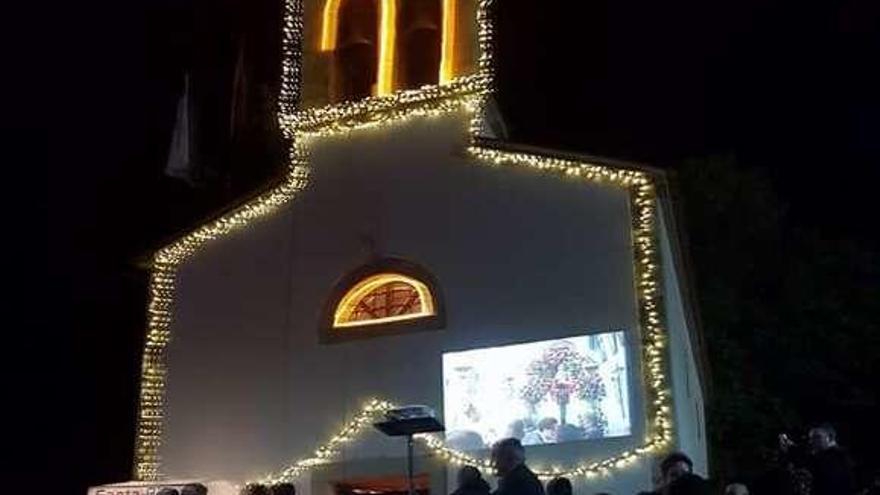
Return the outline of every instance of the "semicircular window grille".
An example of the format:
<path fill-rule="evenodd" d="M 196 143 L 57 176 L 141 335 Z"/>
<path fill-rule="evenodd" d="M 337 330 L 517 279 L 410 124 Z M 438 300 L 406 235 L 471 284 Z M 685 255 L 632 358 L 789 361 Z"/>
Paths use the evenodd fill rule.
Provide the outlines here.
<path fill-rule="evenodd" d="M 412 277 L 398 273 L 376 273 L 356 282 L 343 296 L 335 309 L 333 317 L 333 328 L 340 328 L 382 324 L 428 317 L 436 315 L 436 306 L 433 295 L 426 284 Z"/>

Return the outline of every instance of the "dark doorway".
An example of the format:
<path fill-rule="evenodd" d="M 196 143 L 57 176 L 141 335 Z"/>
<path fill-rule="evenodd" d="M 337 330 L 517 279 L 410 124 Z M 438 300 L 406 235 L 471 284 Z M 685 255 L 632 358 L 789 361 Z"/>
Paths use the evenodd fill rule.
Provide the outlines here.
<path fill-rule="evenodd" d="M 338 481 L 333 483 L 335 495 L 408 495 L 408 485 L 406 476 L 402 475 L 391 476 L 369 477 L 349 479 Z M 414 476 L 413 480 L 414 490 L 417 495 L 430 495 L 430 479 L 428 473 L 422 473 Z"/>

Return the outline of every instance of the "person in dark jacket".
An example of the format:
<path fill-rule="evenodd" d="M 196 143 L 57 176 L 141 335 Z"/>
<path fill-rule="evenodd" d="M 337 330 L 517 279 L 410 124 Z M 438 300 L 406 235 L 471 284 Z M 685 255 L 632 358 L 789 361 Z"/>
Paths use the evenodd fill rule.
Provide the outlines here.
<path fill-rule="evenodd" d="M 808 434 L 809 452 L 806 454 L 799 450 L 795 444 L 784 435 L 780 436 L 780 446 L 793 465 L 804 468 L 810 473 L 811 495 L 850 495 L 855 493 L 855 479 L 852 462 L 848 454 L 837 443 L 836 430 L 830 425 L 824 424 L 812 428 Z"/>
<path fill-rule="evenodd" d="M 849 495 L 855 492 L 855 480 L 852 461 L 846 451 L 837 444 L 836 431 L 829 425 L 821 425 L 811 429 L 809 435 L 810 446 L 812 454 L 805 465 L 812 476 L 812 495 Z"/>
<path fill-rule="evenodd" d="M 701 477 L 693 473 L 693 462 L 687 455 L 682 452 L 672 452 L 665 457 L 661 462 L 660 466 L 662 478 L 660 488 L 652 492 L 647 492 L 652 494 L 673 495 L 708 495 L 709 491 L 708 483 Z"/>
<path fill-rule="evenodd" d="M 452 495 L 489 495 L 491 490 L 490 485 L 483 479 L 479 470 L 472 466 L 464 466 L 459 470 L 457 478 L 458 486 Z"/>
<path fill-rule="evenodd" d="M 498 488 L 493 495 L 545 495 L 544 487 L 537 477 L 525 464 L 525 451 L 520 441 L 514 438 L 508 438 L 499 441 L 493 446 L 491 456 L 499 481 Z"/>

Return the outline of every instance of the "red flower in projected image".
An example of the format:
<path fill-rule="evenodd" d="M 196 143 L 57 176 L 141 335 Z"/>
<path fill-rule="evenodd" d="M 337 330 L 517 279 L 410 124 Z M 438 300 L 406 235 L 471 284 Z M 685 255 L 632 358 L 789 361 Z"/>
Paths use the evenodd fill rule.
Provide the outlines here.
<path fill-rule="evenodd" d="M 548 348 L 541 357 L 530 363 L 526 373 L 528 381 L 520 393 L 523 400 L 533 407 L 549 396 L 560 407 L 560 422 L 565 424 L 567 406 L 573 396 L 593 402 L 606 395 L 604 384 L 595 367 L 587 358 L 578 352 L 570 342 L 563 341 Z"/>

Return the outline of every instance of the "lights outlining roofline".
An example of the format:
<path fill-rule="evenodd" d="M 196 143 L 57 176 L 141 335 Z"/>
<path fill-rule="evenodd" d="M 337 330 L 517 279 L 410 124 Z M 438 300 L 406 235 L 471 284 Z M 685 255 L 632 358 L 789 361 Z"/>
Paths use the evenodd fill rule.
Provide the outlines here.
<path fill-rule="evenodd" d="M 643 457 L 657 454 L 671 446 L 674 433 L 671 416 L 671 395 L 666 374 L 667 342 L 660 290 L 659 257 L 657 251 L 657 199 L 653 180 L 644 172 L 609 167 L 571 160 L 495 149 L 478 144 L 477 135 L 481 126 L 481 113 L 492 90 L 492 27 L 487 10 L 493 0 L 480 0 L 477 14 L 479 43 L 481 50 L 477 75 L 454 79 L 451 83 L 305 111 L 297 110 L 301 82 L 300 55 L 302 51 L 302 0 L 286 0 L 283 24 L 282 77 L 278 116 L 284 136 L 292 141 L 288 171 L 281 183 L 268 192 L 225 215 L 198 228 L 158 251 L 154 256 L 149 290 L 148 325 L 143 359 L 135 457 L 135 478 L 139 480 L 161 480 L 159 452 L 162 439 L 165 392 L 165 350 L 169 339 L 178 267 L 207 243 L 244 227 L 255 219 L 272 213 L 295 197 L 308 183 L 307 145 L 310 138 L 342 134 L 367 127 L 397 124 L 416 117 L 446 114 L 464 108 L 472 114 L 470 155 L 484 164 L 524 166 L 563 177 L 625 188 L 629 193 L 633 211 L 632 224 L 635 274 L 643 349 L 642 356 L 649 422 L 645 438 L 639 446 L 596 461 L 586 460 L 572 467 L 537 471 L 540 476 L 604 476 Z M 303 472 L 331 459 L 338 446 L 349 440 L 377 415 L 391 406 L 389 402 L 377 400 L 372 402 L 312 457 L 299 461 L 260 481 L 289 481 Z M 435 455 L 452 463 L 487 467 L 489 462 L 449 448 L 439 437 L 424 435 L 418 438 Z"/>
<path fill-rule="evenodd" d="M 659 454 L 669 449 L 674 439 L 671 414 L 671 397 L 666 374 L 666 339 L 659 290 L 659 264 L 656 246 L 656 192 L 652 179 L 642 171 L 618 169 L 565 159 L 472 146 L 469 150 L 474 157 L 488 164 L 526 166 L 545 172 L 594 183 L 602 183 L 624 188 L 629 192 L 633 210 L 632 231 L 633 235 L 635 272 L 643 346 L 642 359 L 645 377 L 649 422 L 645 438 L 640 445 L 598 460 L 585 460 L 571 467 L 536 468 L 535 472 L 542 480 L 559 476 L 592 478 L 606 476 L 617 470 L 625 468 L 645 457 Z M 293 480 L 306 471 L 332 461 L 343 444 L 350 441 L 385 410 L 393 408 L 393 404 L 385 400 L 375 399 L 366 405 L 353 422 L 349 423 L 326 443 L 318 448 L 315 456 L 299 460 L 278 472 L 254 481 L 258 483 L 271 484 Z M 449 448 L 441 438 L 432 434 L 416 436 L 423 446 L 439 459 L 455 465 L 470 465 L 485 469 L 491 468 L 490 460 Z"/>
<path fill-rule="evenodd" d="M 179 266 L 208 242 L 245 227 L 253 220 L 272 213 L 291 199 L 306 186 L 308 179 L 307 159 L 304 147 L 295 141 L 290 149 L 288 170 L 282 182 L 267 192 L 227 214 L 196 229 L 156 252 L 153 257 L 149 290 L 147 332 L 142 361 L 141 382 L 135 450 L 134 476 L 136 480 L 153 481 L 161 479 L 159 451 L 162 440 L 166 381 L 166 347 L 169 341 L 175 292 L 175 282 Z"/>

